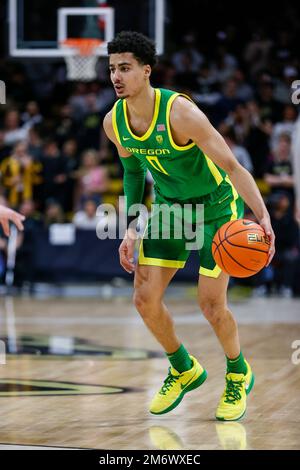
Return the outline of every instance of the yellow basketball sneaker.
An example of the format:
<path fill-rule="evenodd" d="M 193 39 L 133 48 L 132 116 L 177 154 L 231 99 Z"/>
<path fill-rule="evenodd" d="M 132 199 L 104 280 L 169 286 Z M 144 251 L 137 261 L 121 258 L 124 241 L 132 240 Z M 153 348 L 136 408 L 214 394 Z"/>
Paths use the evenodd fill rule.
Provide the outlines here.
<path fill-rule="evenodd" d="M 181 401 L 186 393 L 199 387 L 207 378 L 207 373 L 193 356 L 189 355 L 193 364 L 192 368 L 184 372 L 180 373 L 171 366 L 169 368 L 169 372 L 160 390 L 155 395 L 150 405 L 150 412 L 157 415 L 167 413 L 176 407 Z"/>
<path fill-rule="evenodd" d="M 224 392 L 220 400 L 216 413 L 216 419 L 222 421 L 236 421 L 242 418 L 246 411 L 246 399 L 253 387 L 255 378 L 250 366 L 246 360 L 248 370 L 246 375 L 238 373 L 226 373 L 226 384 Z"/>

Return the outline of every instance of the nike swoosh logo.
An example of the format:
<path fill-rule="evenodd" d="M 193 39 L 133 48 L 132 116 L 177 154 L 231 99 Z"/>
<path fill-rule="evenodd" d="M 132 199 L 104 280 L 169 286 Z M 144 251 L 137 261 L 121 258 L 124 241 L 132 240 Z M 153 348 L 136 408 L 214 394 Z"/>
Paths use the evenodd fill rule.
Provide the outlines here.
<path fill-rule="evenodd" d="M 197 372 L 197 370 L 190 379 L 189 381 L 184 384 L 181 384 L 181 389 L 183 390 L 192 380 L 195 376 Z"/>
<path fill-rule="evenodd" d="M 130 137 L 123 137 L 124 142 L 125 141 L 130 140 Z"/>

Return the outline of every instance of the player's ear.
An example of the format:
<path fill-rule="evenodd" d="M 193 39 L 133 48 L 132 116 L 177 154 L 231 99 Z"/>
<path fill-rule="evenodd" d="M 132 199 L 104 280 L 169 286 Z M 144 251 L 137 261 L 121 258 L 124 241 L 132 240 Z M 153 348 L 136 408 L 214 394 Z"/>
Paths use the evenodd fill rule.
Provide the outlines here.
<path fill-rule="evenodd" d="M 151 67 L 150 65 L 146 65 L 145 64 L 144 69 L 145 78 L 149 78 L 151 74 Z"/>

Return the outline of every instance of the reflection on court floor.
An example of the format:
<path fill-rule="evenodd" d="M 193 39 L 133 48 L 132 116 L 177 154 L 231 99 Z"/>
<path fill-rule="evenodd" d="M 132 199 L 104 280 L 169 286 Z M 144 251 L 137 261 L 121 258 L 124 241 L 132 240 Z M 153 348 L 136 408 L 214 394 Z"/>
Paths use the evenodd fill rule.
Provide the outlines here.
<path fill-rule="evenodd" d="M 214 418 L 215 409 L 224 385 L 225 360 L 221 349 L 210 327 L 201 314 L 193 298 L 180 299 L 171 297 L 166 300 L 174 316 L 178 334 L 193 355 L 199 358 L 208 371 L 208 380 L 201 388 L 186 396 L 178 408 L 166 415 L 154 416 L 148 413 L 148 404 L 166 376 L 168 364 L 164 354 L 139 317 L 129 299 L 57 299 L 3 298 L 0 305 L 1 339 L 5 345 L 5 363 L 0 366 L 0 398 L 1 408 L 0 449 L 13 448 L 157 449 L 298 449 L 300 444 L 299 430 L 300 412 L 299 398 L 300 384 L 300 366 L 292 359 L 294 342 L 300 339 L 300 300 L 276 299 L 251 299 L 231 305 L 240 325 L 240 334 L 245 356 L 250 361 L 257 378 L 253 392 L 249 398 L 247 416 L 239 423 L 217 423 Z"/>

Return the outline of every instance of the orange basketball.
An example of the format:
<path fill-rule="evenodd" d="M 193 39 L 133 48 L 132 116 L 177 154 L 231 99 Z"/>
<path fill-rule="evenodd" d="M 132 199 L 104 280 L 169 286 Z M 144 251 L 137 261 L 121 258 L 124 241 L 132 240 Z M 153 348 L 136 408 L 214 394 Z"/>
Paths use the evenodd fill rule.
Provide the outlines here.
<path fill-rule="evenodd" d="M 218 266 L 224 271 L 230 275 L 236 277 L 248 277 L 253 275 L 260 271 L 267 263 L 269 247 L 270 245 L 269 239 L 260 225 L 250 220 L 244 219 L 237 219 L 239 220 L 230 221 L 223 225 L 215 234 L 212 244 L 212 251 L 214 259 Z"/>

